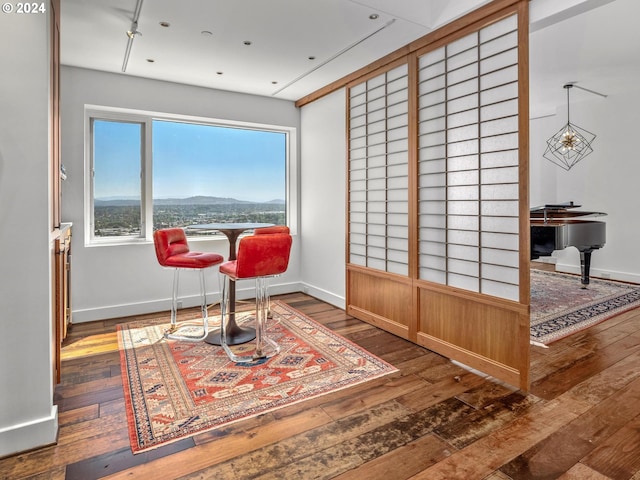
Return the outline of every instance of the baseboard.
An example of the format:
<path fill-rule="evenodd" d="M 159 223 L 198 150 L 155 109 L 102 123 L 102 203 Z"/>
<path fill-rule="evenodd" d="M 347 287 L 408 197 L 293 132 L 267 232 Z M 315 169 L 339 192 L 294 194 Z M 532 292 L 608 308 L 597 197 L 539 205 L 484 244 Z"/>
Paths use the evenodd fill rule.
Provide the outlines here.
<path fill-rule="evenodd" d="M 17 453 L 53 444 L 57 441 L 58 427 L 58 407 L 55 405 L 51 407 L 51 411 L 49 416 L 0 429 L 0 458 Z"/>
<path fill-rule="evenodd" d="M 591 267 L 590 272 L 590 278 L 600 278 L 606 280 L 612 280 L 640 284 L 640 275 L 631 273 L 609 270 L 603 270 Z M 558 264 L 556 266 L 556 272 L 567 273 L 580 275 L 581 271 L 580 266 L 565 264 Z"/>
<path fill-rule="evenodd" d="M 107 319 L 146 314 L 165 311 L 169 311 L 171 307 L 171 298 L 165 298 L 151 301 L 107 306 L 87 309 L 74 309 L 72 313 L 73 323 L 83 323 Z M 269 286 L 271 295 L 277 295 L 304 291 L 304 288 L 312 289 L 301 282 L 279 283 L 274 283 Z M 253 282 L 247 281 L 236 284 L 236 298 L 240 300 L 255 297 L 255 288 Z M 200 305 L 200 295 L 181 296 L 182 308 L 196 307 Z M 214 304 L 220 302 L 220 292 L 207 293 L 207 304 Z M 318 295 L 311 294 L 321 299 L 321 291 L 317 289 Z M 324 300 L 331 304 L 336 304 L 329 300 Z"/>
<path fill-rule="evenodd" d="M 126 304 L 112 305 L 87 309 L 74 309 L 72 313 L 73 323 L 83 323 L 101 320 L 153 313 L 165 311 L 169 311 L 171 307 L 171 298 Z M 199 295 L 181 297 L 182 308 L 194 307 L 200 305 L 200 299 Z M 207 303 L 218 303 L 220 298 L 219 292 L 215 294 L 207 295 Z"/>
<path fill-rule="evenodd" d="M 547 264 L 556 264 L 557 262 L 557 257 L 549 256 L 542 256 L 537 259 L 533 260 L 530 261 L 533 262 L 537 262 Z"/>
<path fill-rule="evenodd" d="M 309 284 L 303 283 L 302 285 L 301 291 L 318 299 L 328 303 L 334 306 L 342 309 L 346 309 L 346 299 L 343 297 L 336 294 Z"/>

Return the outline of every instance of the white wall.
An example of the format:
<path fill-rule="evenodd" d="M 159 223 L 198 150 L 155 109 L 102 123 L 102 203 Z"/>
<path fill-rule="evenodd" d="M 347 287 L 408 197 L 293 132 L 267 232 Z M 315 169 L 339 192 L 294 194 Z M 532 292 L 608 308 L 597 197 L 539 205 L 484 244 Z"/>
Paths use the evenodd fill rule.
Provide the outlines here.
<path fill-rule="evenodd" d="M 640 204 L 635 194 L 640 176 L 640 166 L 637 135 L 637 130 L 640 123 L 640 89 L 604 98 L 593 95 L 593 99 L 571 104 L 571 122 L 597 135 L 593 145 L 594 152 L 586 157 L 569 171 L 563 170 L 542 157 L 547 139 L 566 123 L 566 104 L 558 106 L 557 115 L 531 120 L 531 205 L 569 201 L 582 205 L 581 209 L 604 212 L 609 215 L 598 218 L 606 222 L 607 241 L 605 247 L 592 253 L 592 274 L 596 276 L 607 275 L 615 279 L 640 283 L 640 257 L 637 253 L 637 245 L 640 238 L 640 223 L 637 218 Z M 575 247 L 553 253 L 557 260 L 557 270 L 579 274 L 579 255 Z"/>
<path fill-rule="evenodd" d="M 50 164 L 48 128 L 49 122 L 49 59 L 48 55 L 49 17 L 43 14 L 21 15 L 0 13 L 0 66 L 0 226 L 0 249 L 3 253 L 0 271 L 0 322 L 2 329 L 0 341 L 0 457 L 56 441 L 58 408 L 52 405 L 53 391 L 52 350 L 51 267 L 49 168 Z"/>
<path fill-rule="evenodd" d="M 345 117 L 346 107 L 345 90 L 343 89 L 303 107 L 301 119 L 301 230 L 303 238 L 301 254 L 301 268 L 303 281 L 309 294 L 333 304 L 341 308 L 345 308 L 345 239 L 346 219 L 345 215 L 346 187 L 346 134 Z"/>
<path fill-rule="evenodd" d="M 72 257 L 72 307 L 74 323 L 169 309 L 172 272 L 161 268 L 157 262 L 152 243 L 106 246 L 86 246 L 84 235 L 84 104 L 136 109 L 148 111 L 289 126 L 300 129 L 300 113 L 293 102 L 176 84 L 70 67 L 62 67 L 62 138 L 63 160 L 68 178 L 63 185 L 63 221 L 73 222 Z M 272 282 L 271 290 L 274 294 L 300 290 L 299 235 L 294 235 L 294 243 L 288 272 Z M 197 275 L 182 274 L 180 292 L 186 306 L 198 304 Z M 228 245 L 224 237 L 216 240 L 195 240 L 191 242 L 192 249 L 217 252 L 227 257 Z M 218 271 L 214 269 L 207 278 L 207 290 L 211 300 L 219 299 Z M 253 296 L 253 283 L 243 282 L 238 285 L 238 297 Z"/>

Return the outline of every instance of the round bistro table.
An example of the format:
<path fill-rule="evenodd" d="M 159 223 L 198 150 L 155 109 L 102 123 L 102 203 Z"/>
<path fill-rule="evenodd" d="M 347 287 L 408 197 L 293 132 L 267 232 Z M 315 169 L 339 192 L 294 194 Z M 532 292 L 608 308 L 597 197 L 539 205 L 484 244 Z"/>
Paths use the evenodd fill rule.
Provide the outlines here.
<path fill-rule="evenodd" d="M 211 223 L 205 224 L 188 225 L 188 229 L 207 231 L 218 231 L 225 235 L 229 242 L 229 253 L 228 260 L 236 260 L 237 240 L 242 233 L 248 230 L 253 230 L 261 228 L 273 226 L 275 224 L 269 223 Z M 237 345 L 249 342 L 256 337 L 255 329 L 251 327 L 240 327 L 235 320 L 235 300 L 236 290 L 235 281 L 231 280 L 229 287 L 229 301 L 231 309 L 229 316 L 227 335 L 227 345 Z M 215 330 L 208 334 L 204 341 L 207 343 L 215 345 L 221 345 L 221 330 Z"/>

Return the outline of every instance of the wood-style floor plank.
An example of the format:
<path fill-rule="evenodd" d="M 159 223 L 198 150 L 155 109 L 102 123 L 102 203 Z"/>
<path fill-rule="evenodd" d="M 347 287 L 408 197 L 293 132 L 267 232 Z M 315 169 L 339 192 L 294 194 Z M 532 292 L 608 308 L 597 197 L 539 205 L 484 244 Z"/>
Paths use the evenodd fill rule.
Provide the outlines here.
<path fill-rule="evenodd" d="M 263 480 L 281 478 L 360 480 L 446 479 L 513 480 L 556 478 L 567 480 L 640 480 L 640 311 L 633 310 L 552 344 L 549 348 L 531 347 L 531 392 L 522 392 L 454 364 L 443 357 L 351 317 L 342 310 L 299 292 L 277 298 L 394 365 L 399 371 L 388 376 L 194 436 L 151 451 L 133 455 L 129 445 L 116 334 L 117 324 L 136 320 L 167 322 L 168 312 L 73 325 L 63 349 L 62 380 L 54 394 L 59 410 L 60 431 L 58 444 L 0 459 L 0 479 L 88 480 L 102 478 Z M 196 309 L 180 311 L 180 320 L 198 316 Z"/>
<path fill-rule="evenodd" d="M 577 418 L 528 450 L 508 464 L 500 469 L 514 478 L 531 479 L 554 478 L 569 470 L 572 466 L 593 453 L 596 448 L 603 447 L 623 428 L 628 424 L 629 420 L 640 415 L 640 378 L 629 384 L 624 388 L 586 411 Z M 624 458 L 621 451 L 618 460 Z"/>

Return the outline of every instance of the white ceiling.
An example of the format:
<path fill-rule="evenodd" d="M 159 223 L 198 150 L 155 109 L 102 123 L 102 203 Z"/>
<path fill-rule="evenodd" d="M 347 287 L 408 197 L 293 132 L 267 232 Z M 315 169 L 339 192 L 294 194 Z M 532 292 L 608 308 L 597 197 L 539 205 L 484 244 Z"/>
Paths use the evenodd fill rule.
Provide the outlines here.
<path fill-rule="evenodd" d="M 566 91 L 562 85 L 569 83 L 606 95 L 613 95 L 640 89 L 640 29 L 636 23 L 640 15 L 640 2 L 636 0 L 593 0 L 582 2 L 567 0 L 556 1 L 560 3 L 581 3 L 575 7 L 545 18 L 544 13 L 535 11 L 539 0 L 532 0 L 531 5 L 530 61 L 530 108 L 532 118 L 553 114 L 557 105 L 566 105 Z M 571 103 L 585 101 L 606 101 L 606 99 L 573 87 L 570 92 Z M 576 14 L 567 19 L 563 17 Z"/>
<path fill-rule="evenodd" d="M 128 39 L 126 32 L 131 28 L 137 0 L 61 0 L 61 61 L 66 65 L 291 100 L 297 100 L 401 47 L 483 4 L 489 0 L 142 0 L 137 30 L 141 33 L 134 37 L 125 74 L 122 70 Z M 570 81 L 608 95 L 637 81 L 640 65 L 640 30 L 632 23 L 640 16 L 640 2 L 636 0 L 531 0 L 531 116 L 544 115 L 567 98 L 562 85 Z M 592 95 L 572 89 L 572 102 L 575 95 Z M 378 19 L 370 19 L 370 14 L 378 14 Z"/>
<path fill-rule="evenodd" d="M 175 82 L 296 100 L 368 64 L 486 2 L 481 0 L 334 0 L 147 0 L 142 2 L 138 23 L 139 35 L 135 36 L 125 74 Z M 61 59 L 63 64 L 121 73 L 128 40 L 126 33 L 130 29 L 136 8 L 137 0 L 61 0 Z M 378 14 L 378 19 L 370 20 L 370 14 Z M 168 22 L 170 27 L 162 27 L 159 22 Z"/>

